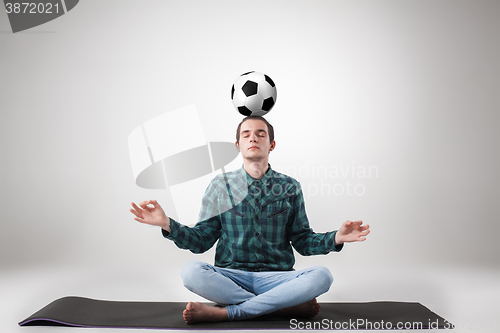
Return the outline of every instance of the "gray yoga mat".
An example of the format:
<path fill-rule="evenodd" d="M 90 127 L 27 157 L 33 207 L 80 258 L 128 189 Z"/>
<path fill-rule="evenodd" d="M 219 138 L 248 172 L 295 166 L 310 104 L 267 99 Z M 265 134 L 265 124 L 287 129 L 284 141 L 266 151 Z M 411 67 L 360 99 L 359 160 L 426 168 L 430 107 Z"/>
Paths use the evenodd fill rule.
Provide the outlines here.
<path fill-rule="evenodd" d="M 61 326 L 99 328 L 134 328 L 157 329 L 244 329 L 248 330 L 257 329 L 385 329 L 393 328 L 416 329 L 453 328 L 451 324 L 419 303 L 413 302 L 397 302 L 387 301 L 352 303 L 320 303 L 321 307 L 320 314 L 312 319 L 304 318 L 285 318 L 268 315 L 250 320 L 216 323 L 200 323 L 188 325 L 183 321 L 182 312 L 188 302 L 135 302 L 96 300 L 87 298 L 70 296 L 62 298 L 54 301 L 18 324 L 22 326 Z"/>

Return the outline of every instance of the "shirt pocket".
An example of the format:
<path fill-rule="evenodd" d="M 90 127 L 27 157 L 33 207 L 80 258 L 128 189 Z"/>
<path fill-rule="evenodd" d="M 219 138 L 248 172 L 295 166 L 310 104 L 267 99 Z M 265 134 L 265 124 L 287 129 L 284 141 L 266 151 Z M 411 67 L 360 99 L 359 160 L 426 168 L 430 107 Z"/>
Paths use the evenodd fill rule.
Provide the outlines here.
<path fill-rule="evenodd" d="M 228 214 L 233 217 L 242 218 L 246 218 L 247 208 L 241 203 L 235 206 L 229 205 L 231 204 L 226 204 L 225 209 L 226 214 Z"/>
<path fill-rule="evenodd" d="M 266 209 L 265 222 L 262 226 L 262 231 L 267 241 L 273 244 L 278 245 L 283 245 L 287 238 L 286 232 L 287 228 L 287 224 L 289 219 L 289 215 L 292 210 L 287 202 L 276 202 L 269 205 Z"/>
<path fill-rule="evenodd" d="M 243 212 L 239 211 L 235 208 L 234 207 L 230 209 L 229 208 L 228 212 L 235 215 L 240 217 L 244 217 L 245 216 Z"/>
<path fill-rule="evenodd" d="M 289 209 L 289 207 L 285 207 L 285 208 L 278 209 L 275 211 L 270 213 L 267 217 L 270 218 L 274 218 L 287 213 Z"/>
<path fill-rule="evenodd" d="M 233 207 L 233 203 L 228 196 L 219 196 L 218 201 L 218 207 L 219 213 L 223 215 L 229 213 L 229 216 L 234 216 L 243 217 L 245 216 L 244 211 L 243 205 L 241 203 Z"/>

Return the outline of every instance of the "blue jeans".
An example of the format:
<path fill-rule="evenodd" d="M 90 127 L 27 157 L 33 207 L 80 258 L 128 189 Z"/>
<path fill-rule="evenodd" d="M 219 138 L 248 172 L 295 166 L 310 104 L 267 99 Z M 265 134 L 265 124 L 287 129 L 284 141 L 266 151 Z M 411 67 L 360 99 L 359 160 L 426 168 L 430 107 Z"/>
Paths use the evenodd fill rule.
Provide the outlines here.
<path fill-rule="evenodd" d="M 328 291 L 333 281 L 333 277 L 328 269 L 321 266 L 317 266 L 297 271 L 248 272 L 240 270 L 220 268 L 203 262 L 191 262 L 185 266 L 181 274 L 185 288 L 213 302 L 226 307 L 229 321 L 247 319 L 274 312 L 280 309 L 301 304 L 310 300 Z"/>

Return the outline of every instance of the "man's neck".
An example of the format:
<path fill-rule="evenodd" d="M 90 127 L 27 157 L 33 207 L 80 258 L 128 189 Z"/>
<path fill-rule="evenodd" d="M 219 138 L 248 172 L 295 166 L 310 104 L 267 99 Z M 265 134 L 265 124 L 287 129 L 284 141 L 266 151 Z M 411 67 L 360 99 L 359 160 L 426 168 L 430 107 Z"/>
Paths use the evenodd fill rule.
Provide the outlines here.
<path fill-rule="evenodd" d="M 266 160 L 258 161 L 250 161 L 244 160 L 244 168 L 245 170 L 252 178 L 257 179 L 261 179 L 265 174 L 268 170 L 269 166 L 268 163 L 268 159 L 264 159 Z"/>

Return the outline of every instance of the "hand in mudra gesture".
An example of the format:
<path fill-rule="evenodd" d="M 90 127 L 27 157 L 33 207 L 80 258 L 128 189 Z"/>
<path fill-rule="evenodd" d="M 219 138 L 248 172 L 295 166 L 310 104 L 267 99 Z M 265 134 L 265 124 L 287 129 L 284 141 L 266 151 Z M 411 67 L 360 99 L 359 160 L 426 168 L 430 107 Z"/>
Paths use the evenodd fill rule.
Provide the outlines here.
<path fill-rule="evenodd" d="M 166 230 L 170 233 L 170 219 L 165 213 L 163 209 L 156 200 L 150 200 L 146 201 L 141 201 L 138 206 L 132 202 L 131 204 L 133 208 L 129 211 L 136 216 L 135 220 L 139 222 L 155 226 L 159 226 Z"/>
<path fill-rule="evenodd" d="M 341 244 L 347 242 L 366 241 L 366 235 L 370 234 L 369 225 L 362 225 L 362 221 L 351 221 L 347 220 L 349 221 L 344 222 L 338 231 L 335 237 L 335 244 Z"/>

